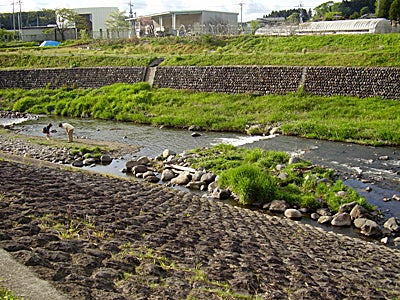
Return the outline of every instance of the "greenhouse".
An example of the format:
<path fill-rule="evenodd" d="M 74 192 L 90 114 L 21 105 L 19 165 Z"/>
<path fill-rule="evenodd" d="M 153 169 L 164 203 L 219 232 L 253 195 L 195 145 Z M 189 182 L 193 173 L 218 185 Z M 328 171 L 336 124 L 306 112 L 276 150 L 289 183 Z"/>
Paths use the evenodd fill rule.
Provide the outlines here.
<path fill-rule="evenodd" d="M 308 22 L 297 25 L 277 25 L 267 24 L 256 31 L 255 35 L 317 35 L 340 34 L 378 34 L 399 32 L 398 26 L 393 26 L 389 20 L 382 18 L 375 19 L 364 19 L 346 20 L 328 21 Z"/>
<path fill-rule="evenodd" d="M 345 20 L 331 21 L 309 22 L 300 24 L 296 32 L 298 34 L 364 34 L 369 33 L 373 34 L 388 33 L 394 32 L 390 21 L 382 18 L 376 19 L 365 19 Z"/>

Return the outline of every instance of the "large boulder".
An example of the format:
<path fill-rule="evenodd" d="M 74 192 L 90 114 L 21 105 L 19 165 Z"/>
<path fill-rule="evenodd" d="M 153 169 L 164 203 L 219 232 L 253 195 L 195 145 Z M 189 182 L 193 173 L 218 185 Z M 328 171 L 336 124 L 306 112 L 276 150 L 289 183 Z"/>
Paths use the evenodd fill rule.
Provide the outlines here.
<path fill-rule="evenodd" d="M 291 208 L 292 209 L 286 209 L 284 213 L 285 217 L 292 219 L 300 219 L 302 218 L 302 214 L 299 210 Z"/>
<path fill-rule="evenodd" d="M 354 220 L 354 226 L 359 229 L 361 233 L 367 236 L 380 236 L 382 235 L 382 231 L 379 226 L 376 222 L 365 218 L 361 218 Z"/>
<path fill-rule="evenodd" d="M 351 217 L 349 213 L 343 212 L 344 213 L 339 213 L 334 216 L 331 222 L 331 225 L 336 226 L 342 227 L 345 226 L 350 226 L 352 223 Z"/>
<path fill-rule="evenodd" d="M 384 224 L 384 227 L 392 232 L 400 232 L 400 220 L 394 217 L 390 217 Z"/>
<path fill-rule="evenodd" d="M 171 184 L 181 185 L 185 185 L 189 183 L 191 179 L 191 176 L 189 172 L 188 171 L 184 171 L 176 177 L 171 180 Z"/>

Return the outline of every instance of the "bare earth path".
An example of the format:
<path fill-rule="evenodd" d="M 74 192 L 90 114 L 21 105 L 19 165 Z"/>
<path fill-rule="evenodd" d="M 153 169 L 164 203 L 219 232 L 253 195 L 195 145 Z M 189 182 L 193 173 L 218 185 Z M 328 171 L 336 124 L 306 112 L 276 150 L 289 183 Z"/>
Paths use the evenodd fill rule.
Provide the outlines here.
<path fill-rule="evenodd" d="M 400 299 L 400 251 L 377 244 L 328 232 L 279 217 L 271 216 L 219 202 L 205 199 L 159 185 L 102 176 L 79 171 L 73 171 L 50 164 L 37 163 L 33 160 L 23 163 L 8 159 L 0 159 L 0 247 L 6 250 L 17 260 L 71 299 L 244 299 L 331 299 Z"/>

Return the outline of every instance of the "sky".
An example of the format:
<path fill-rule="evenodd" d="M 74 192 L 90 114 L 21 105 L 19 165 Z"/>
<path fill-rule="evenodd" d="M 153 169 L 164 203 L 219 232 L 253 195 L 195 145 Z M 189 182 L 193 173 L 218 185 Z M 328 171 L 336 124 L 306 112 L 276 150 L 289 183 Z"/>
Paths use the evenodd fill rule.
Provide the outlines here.
<path fill-rule="evenodd" d="M 18 12 L 21 5 L 21 11 L 34 11 L 44 9 L 95 7 L 116 7 L 121 11 L 129 12 L 130 3 L 134 4 L 131 10 L 139 16 L 177 10 L 204 10 L 217 11 L 234 12 L 238 13 L 238 21 L 248 21 L 255 20 L 274 11 L 292 9 L 298 8 L 300 6 L 307 10 L 312 9 L 328 0 L 270 0 L 266 1 L 246 0 L 212 0 L 190 1 L 178 0 L 174 1 L 156 0 L 124 0 L 116 0 L 112 1 L 106 0 L 33 0 L 0 0 L 0 13 L 7 13 Z"/>

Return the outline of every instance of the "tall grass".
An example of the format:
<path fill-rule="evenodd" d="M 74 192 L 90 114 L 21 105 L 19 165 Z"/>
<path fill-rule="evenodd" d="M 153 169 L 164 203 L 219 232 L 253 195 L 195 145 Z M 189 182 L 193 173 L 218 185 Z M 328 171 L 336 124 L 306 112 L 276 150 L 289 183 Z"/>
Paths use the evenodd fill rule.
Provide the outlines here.
<path fill-rule="evenodd" d="M 0 109 L 23 111 L 36 114 L 52 114 L 75 117 L 90 117 L 94 118 L 127 121 L 143 124 L 184 128 L 195 125 L 211 131 L 224 131 L 245 132 L 248 125 L 262 124 L 261 128 L 280 126 L 283 134 L 335 141 L 343 141 L 374 145 L 400 145 L 400 120 L 399 115 L 400 101 L 377 98 L 360 98 L 339 96 L 329 97 L 312 96 L 301 94 L 255 96 L 244 94 L 235 95 L 212 93 L 201 93 L 167 89 L 151 89 L 149 83 L 125 84 L 121 83 L 97 89 L 71 89 L 63 88 L 54 90 L 40 89 L 32 90 L 0 89 Z M 254 133 L 263 134 L 267 133 L 261 129 Z"/>

